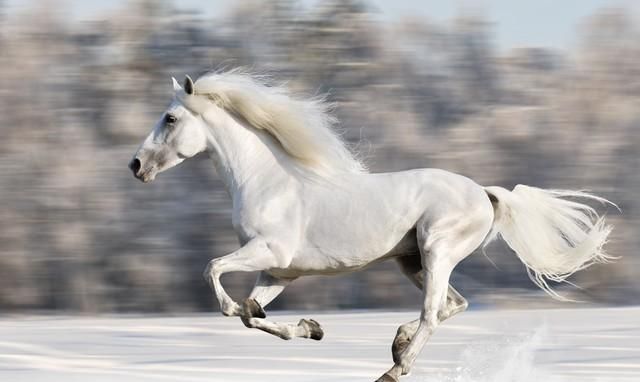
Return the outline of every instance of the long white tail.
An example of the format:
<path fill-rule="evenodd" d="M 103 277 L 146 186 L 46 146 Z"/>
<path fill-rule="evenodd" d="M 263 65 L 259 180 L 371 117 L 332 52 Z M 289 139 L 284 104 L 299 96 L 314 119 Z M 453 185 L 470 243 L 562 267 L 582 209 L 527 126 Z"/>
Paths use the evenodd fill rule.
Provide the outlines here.
<path fill-rule="evenodd" d="M 579 191 L 555 190 L 547 190 L 521 185 L 517 185 L 512 192 L 500 187 L 485 187 L 494 205 L 495 215 L 491 238 L 499 234 L 527 267 L 529 276 L 535 284 L 556 299 L 568 300 L 552 290 L 548 284 L 548 280 L 563 282 L 572 274 L 595 263 L 605 263 L 614 259 L 602 250 L 612 229 L 592 207 L 566 198 L 582 198 L 615 205 L 606 199 Z"/>

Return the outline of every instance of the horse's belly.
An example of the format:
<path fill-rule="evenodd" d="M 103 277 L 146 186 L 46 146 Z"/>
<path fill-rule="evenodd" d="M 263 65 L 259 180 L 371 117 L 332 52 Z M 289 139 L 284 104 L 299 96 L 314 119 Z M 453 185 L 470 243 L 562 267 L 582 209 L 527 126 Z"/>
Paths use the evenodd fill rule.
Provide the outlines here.
<path fill-rule="evenodd" d="M 291 277 L 316 274 L 337 274 L 350 272 L 391 257 L 418 252 L 415 229 L 419 222 L 422 230 L 443 216 L 458 213 L 466 206 L 463 191 L 469 188 L 470 181 L 464 177 L 440 171 L 419 170 L 393 174 L 369 175 L 350 185 L 342 185 L 349 190 L 343 192 L 339 189 L 319 190 L 317 194 L 310 193 L 306 200 L 304 216 L 309 216 L 302 238 L 287 269 L 273 270 L 274 274 Z M 458 190 L 462 197 L 452 197 L 453 190 Z"/>
<path fill-rule="evenodd" d="M 288 268 L 278 268 L 270 269 L 269 273 L 277 277 L 291 278 L 309 275 L 335 275 L 357 271 L 362 268 L 371 263 L 371 261 L 354 257 L 336 256 L 327 256 L 320 253 L 309 253 L 309 256 L 304 256 L 296 257 L 292 262 Z"/>
<path fill-rule="evenodd" d="M 285 269 L 272 269 L 268 272 L 277 277 L 297 277 L 307 275 L 334 275 L 353 272 L 374 263 L 394 257 L 418 252 L 416 232 L 413 228 L 392 242 L 395 244 L 390 250 L 387 242 L 375 244 L 370 241 L 366 243 L 362 242 L 358 245 L 351 243 L 345 243 L 342 247 L 334 245 L 329 248 L 308 247 L 301 250 L 293 259 L 289 266 Z"/>

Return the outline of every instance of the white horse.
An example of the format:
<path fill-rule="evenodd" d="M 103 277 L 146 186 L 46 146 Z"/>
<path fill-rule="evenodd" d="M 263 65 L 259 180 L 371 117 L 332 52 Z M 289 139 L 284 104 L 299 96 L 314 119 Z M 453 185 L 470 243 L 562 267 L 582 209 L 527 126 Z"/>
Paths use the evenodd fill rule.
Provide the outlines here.
<path fill-rule="evenodd" d="M 237 70 L 205 74 L 194 83 L 187 75 L 183 88 L 173 79 L 174 100 L 128 165 L 136 177 L 145 183 L 152 181 L 158 174 L 201 152 L 208 152 L 233 201 L 232 222 L 242 247 L 231 254 L 211 260 L 203 274 L 215 292 L 224 316 L 239 316 L 247 327 L 259 329 L 285 339 L 296 337 L 321 339 L 324 333 L 316 321 L 303 319 L 297 324 L 276 323 L 267 320 L 263 309 L 294 279 L 307 275 L 331 275 L 355 271 L 375 262 L 393 258 L 410 280 L 425 293 L 420 319 L 401 325 L 392 346 L 394 365 L 377 381 L 395 381 L 408 372 L 426 342 L 440 322 L 466 309 L 468 303 L 448 282 L 454 266 L 499 233 L 525 264 L 533 281 L 554 297 L 562 298 L 549 288 L 546 280 L 563 281 L 573 273 L 595 263 L 606 262 L 612 259 L 601 250 L 611 230 L 591 207 L 566 198 L 585 198 L 605 203 L 605 199 L 578 191 L 546 190 L 520 185 L 511 191 L 498 187 L 482 187 L 466 177 L 438 169 L 419 169 L 401 172 L 370 174 L 332 129 L 334 121 L 324 100 L 296 98 L 282 86 L 270 86 L 264 78 Z M 223 288 L 219 278 L 227 272 L 260 272 L 256 284 L 249 297 L 241 305 L 233 301 Z"/>

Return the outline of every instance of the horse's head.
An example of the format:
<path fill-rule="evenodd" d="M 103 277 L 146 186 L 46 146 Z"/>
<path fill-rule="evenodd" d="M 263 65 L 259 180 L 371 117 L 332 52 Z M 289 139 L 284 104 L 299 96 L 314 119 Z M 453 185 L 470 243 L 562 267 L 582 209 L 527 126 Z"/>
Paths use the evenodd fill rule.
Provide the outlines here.
<path fill-rule="evenodd" d="M 146 183 L 154 180 L 157 174 L 177 165 L 186 159 L 206 150 L 206 134 L 205 125 L 200 116 L 194 113 L 183 105 L 191 98 L 195 98 L 193 81 L 187 75 L 183 88 L 173 78 L 174 100 L 156 124 L 151 132 L 144 141 L 128 165 L 136 178 Z"/>

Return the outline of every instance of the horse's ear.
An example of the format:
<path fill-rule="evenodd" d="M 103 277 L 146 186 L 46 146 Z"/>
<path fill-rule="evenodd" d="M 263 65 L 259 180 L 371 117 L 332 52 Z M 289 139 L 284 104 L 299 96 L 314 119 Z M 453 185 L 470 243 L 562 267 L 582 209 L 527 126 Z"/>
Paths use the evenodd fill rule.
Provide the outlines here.
<path fill-rule="evenodd" d="M 173 76 L 172 79 L 172 84 L 174 92 L 178 92 L 178 91 L 182 90 L 182 88 L 178 82 Z"/>
<path fill-rule="evenodd" d="M 186 94 L 193 95 L 194 93 L 194 85 L 193 81 L 189 75 L 186 75 L 185 77 L 184 86 L 184 90 Z"/>

